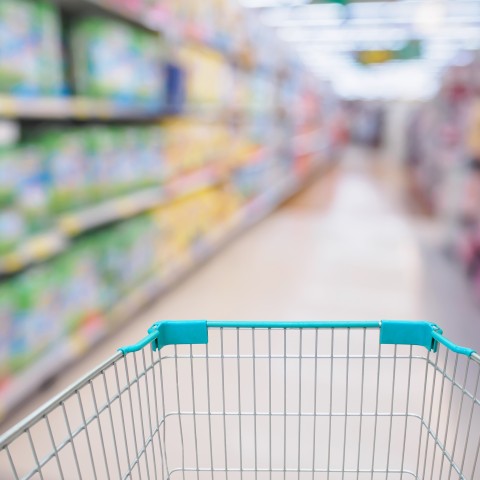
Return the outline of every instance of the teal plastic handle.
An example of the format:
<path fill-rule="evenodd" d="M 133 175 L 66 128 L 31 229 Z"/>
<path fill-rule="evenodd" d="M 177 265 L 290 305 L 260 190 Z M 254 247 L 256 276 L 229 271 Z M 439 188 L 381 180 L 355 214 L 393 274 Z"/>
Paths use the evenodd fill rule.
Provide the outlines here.
<path fill-rule="evenodd" d="M 380 332 L 380 344 L 392 344 L 417 345 L 422 346 L 432 351 L 436 352 L 438 347 L 438 343 L 442 344 L 453 352 L 470 357 L 475 351 L 469 348 L 458 346 L 443 336 L 443 332 L 439 326 L 433 323 L 417 321 L 382 321 Z"/>
<path fill-rule="evenodd" d="M 148 335 L 136 344 L 118 349 L 124 354 L 138 351 L 151 344 L 153 350 L 159 350 L 167 345 L 188 344 L 208 344 L 208 328 L 245 328 L 252 329 L 256 328 L 269 329 L 328 329 L 332 328 L 355 329 L 366 329 L 375 328 L 380 329 L 380 344 L 411 345 L 423 346 L 430 351 L 437 351 L 439 342 L 454 352 L 469 357 L 476 352 L 472 349 L 456 345 L 442 335 L 442 330 L 435 324 L 423 321 L 396 321 L 390 320 L 366 322 L 340 322 L 336 321 L 288 322 L 246 321 L 235 322 L 223 321 L 210 321 L 199 320 L 195 321 L 163 321 L 155 323 L 148 331 Z"/>
<path fill-rule="evenodd" d="M 379 328 L 382 323 L 378 321 L 362 321 L 358 322 L 350 321 L 293 321 L 287 322 L 265 321 L 236 321 L 232 322 L 228 321 L 208 321 L 206 326 L 213 328 L 251 328 L 274 329 L 318 329 L 341 328 L 353 328 L 357 329 L 368 328 Z"/>
<path fill-rule="evenodd" d="M 167 345 L 190 344 L 208 344 L 208 330 L 206 321 L 161 321 L 152 325 L 148 331 L 148 335 L 136 344 L 129 346 L 118 348 L 124 354 L 135 352 L 141 350 L 150 343 L 154 351 L 162 348 Z"/>
<path fill-rule="evenodd" d="M 459 346 L 455 344 L 446 338 L 441 334 L 441 330 L 434 331 L 432 333 L 433 338 L 434 338 L 452 351 L 458 354 L 464 355 L 470 357 L 477 352 L 470 348 Z"/>

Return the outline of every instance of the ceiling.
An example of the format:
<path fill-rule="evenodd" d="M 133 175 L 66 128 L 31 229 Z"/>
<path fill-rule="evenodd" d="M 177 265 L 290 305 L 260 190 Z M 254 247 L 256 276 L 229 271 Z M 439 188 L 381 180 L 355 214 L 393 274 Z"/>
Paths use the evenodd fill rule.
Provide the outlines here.
<path fill-rule="evenodd" d="M 254 10 L 262 22 L 274 29 L 279 37 L 288 44 L 315 75 L 330 82 L 338 93 L 349 98 L 393 98 L 420 99 L 432 95 L 436 90 L 440 73 L 448 64 L 468 62 L 472 52 L 480 49 L 480 0 L 412 0 L 352 2 L 345 6 L 338 3 L 329 2 L 309 4 L 308 0 L 240 0 L 244 6 Z"/>

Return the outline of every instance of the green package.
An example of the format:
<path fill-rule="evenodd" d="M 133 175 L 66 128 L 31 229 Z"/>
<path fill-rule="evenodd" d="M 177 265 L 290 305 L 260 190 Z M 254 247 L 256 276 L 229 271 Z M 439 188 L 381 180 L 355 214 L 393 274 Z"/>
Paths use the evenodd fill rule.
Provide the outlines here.
<path fill-rule="evenodd" d="M 56 293 L 52 285 L 52 278 L 49 274 L 46 265 L 26 271 L 14 279 L 12 286 L 15 292 L 14 296 L 15 302 L 14 306 L 15 310 L 12 329 L 9 364 L 12 371 L 16 372 L 22 370 L 35 361 L 59 336 L 59 327 L 53 306 L 53 297 Z"/>
<path fill-rule="evenodd" d="M 13 204 L 15 197 L 15 191 L 19 176 L 18 161 L 19 161 L 18 152 L 15 148 L 0 148 L 0 208 L 4 208 Z"/>
<path fill-rule="evenodd" d="M 74 22 L 70 34 L 73 58 L 72 63 L 72 71 L 76 93 L 82 95 L 106 98 L 130 102 L 146 101 L 160 104 L 162 91 L 162 79 L 160 73 L 160 49 L 157 35 L 146 32 L 123 22 L 99 17 L 85 17 Z"/>
<path fill-rule="evenodd" d="M 88 182 L 87 195 L 90 202 L 96 202 L 116 196 L 119 190 L 118 184 L 117 157 L 122 146 L 119 142 L 121 135 L 115 135 L 116 127 L 91 127 L 82 131 L 86 145 L 88 161 Z"/>
<path fill-rule="evenodd" d="M 54 215 L 83 206 L 87 203 L 88 169 L 88 161 L 86 148 L 82 130 L 72 129 L 58 132 L 50 132 L 41 136 L 39 143 L 45 159 L 49 180 L 49 208 Z"/>
<path fill-rule="evenodd" d="M 18 165 L 19 169 L 15 204 L 24 217 L 30 232 L 34 233 L 48 229 L 51 225 L 52 219 L 49 212 L 50 182 L 49 174 L 43 153 L 38 143 L 33 141 L 25 144 L 19 149 Z"/>
<path fill-rule="evenodd" d="M 49 3 L 42 0 L 1 0 L 0 5 L 0 91 L 6 93 L 17 95 L 48 94 L 61 94 L 64 90 L 60 22 L 58 10 Z"/>

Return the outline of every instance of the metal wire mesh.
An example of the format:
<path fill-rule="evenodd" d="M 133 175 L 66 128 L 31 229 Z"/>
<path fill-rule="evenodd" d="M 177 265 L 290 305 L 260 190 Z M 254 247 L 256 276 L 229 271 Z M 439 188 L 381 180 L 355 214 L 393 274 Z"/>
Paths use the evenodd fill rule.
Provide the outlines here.
<path fill-rule="evenodd" d="M 348 480 L 413 479 L 431 480 L 480 478 L 480 410 L 479 391 L 480 365 L 476 359 L 457 355 L 441 345 L 435 354 L 422 347 L 379 345 L 379 329 L 260 329 L 210 328 L 208 345 L 184 345 L 164 347 L 160 352 L 152 352 L 150 348 L 125 356 L 119 353 L 23 424 L 22 428 L 0 444 L 0 478 L 69 479 L 109 478 L 203 480 Z"/>

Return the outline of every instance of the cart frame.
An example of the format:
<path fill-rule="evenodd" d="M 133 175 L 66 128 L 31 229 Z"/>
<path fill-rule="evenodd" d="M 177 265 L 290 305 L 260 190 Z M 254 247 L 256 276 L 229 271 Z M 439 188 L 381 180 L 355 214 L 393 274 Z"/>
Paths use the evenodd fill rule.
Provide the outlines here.
<path fill-rule="evenodd" d="M 74 470 L 78 478 L 170 478 L 180 474 L 183 479 L 224 478 L 296 478 L 347 479 L 414 478 L 419 480 L 453 478 L 472 480 L 480 473 L 480 433 L 476 428 L 480 421 L 480 357 L 474 350 L 456 345 L 446 338 L 439 326 L 426 322 L 383 321 L 367 322 L 274 322 L 164 321 L 153 324 L 145 338 L 133 345 L 121 348 L 111 357 L 48 402 L 0 437 L 0 466 L 10 471 L 11 478 L 71 478 Z M 34 431 L 41 423 L 52 448 L 45 454 L 40 454 Z M 283 406 L 272 408 L 276 398 L 274 369 L 283 374 Z M 406 467 L 409 445 L 417 430 L 420 442 L 417 457 Z M 367 409 L 369 368 L 376 372 L 371 411 Z M 283 443 L 276 461 L 273 429 L 283 426 Z M 329 408 L 320 408 L 323 381 L 329 390 Z M 259 394 L 267 382 L 269 409 L 261 410 L 260 405 L 266 397 Z M 335 396 L 339 386 L 344 391 L 343 406 L 337 411 Z M 55 428 L 61 416 L 65 434 L 59 442 Z M 73 401 L 76 405 L 77 427 L 69 420 Z M 235 382 L 235 407 L 229 396 L 229 381 Z M 216 402 L 212 384 L 216 381 L 223 402 Z M 307 373 L 313 379 L 307 395 L 303 381 Z M 267 463 L 262 462 L 262 442 L 268 445 Z M 388 445 L 375 437 L 388 429 Z M 367 426 L 374 422 L 373 438 L 367 441 Z M 169 389 L 176 407 L 167 409 Z M 292 395 L 299 397 L 295 408 L 288 406 Z M 342 430 L 343 445 L 335 440 L 336 431 Z M 28 463 L 22 457 L 26 447 L 31 449 Z M 77 443 L 82 439 L 87 453 L 81 453 Z M 325 462 L 318 457 L 320 449 L 328 453 Z M 346 445 L 347 441 L 355 447 L 354 459 Z M 16 442 L 22 442 L 21 452 L 13 452 Z M 388 406 L 382 408 L 382 398 L 388 394 Z M 313 445 L 306 447 L 305 436 L 310 435 Z M 424 371 L 417 367 L 417 360 L 425 361 Z M 419 386 L 418 401 L 414 399 L 414 387 Z M 241 383 L 248 376 L 249 387 L 244 389 Z M 295 457 L 296 465 L 287 462 L 287 456 Z M 175 448 L 169 446 L 169 436 L 175 439 Z M 290 437 L 286 430 L 293 432 L 299 446 Z M 395 394 L 403 394 L 401 408 Z M 308 464 L 304 454 L 307 450 L 312 459 Z M 218 348 L 213 353 L 209 336 Z M 218 447 L 218 435 L 223 438 L 223 447 Z M 384 375 L 392 378 L 384 388 Z M 419 412 L 410 412 L 416 401 Z M 321 437 L 328 424 L 328 438 Z M 398 380 L 402 364 L 404 369 L 402 380 Z M 360 389 L 352 386 L 360 378 Z M 198 392 L 201 388 L 207 392 L 201 397 Z M 386 455 L 378 451 L 386 445 Z M 290 456 L 291 444 L 297 450 Z M 181 386 L 184 377 L 189 387 Z M 69 450 L 68 460 L 61 456 Z M 231 333 L 229 347 L 225 339 Z M 201 367 L 203 377 L 196 376 Z M 328 335 L 328 343 L 320 336 Z M 337 459 L 335 449 L 342 452 Z M 358 337 L 357 348 L 352 340 Z M 381 370 L 388 363 L 387 373 Z M 228 445 L 233 437 L 235 446 Z M 341 421 L 341 429 L 334 426 Z"/>

